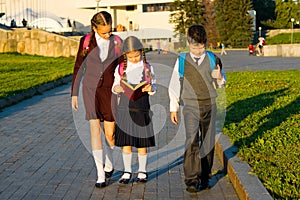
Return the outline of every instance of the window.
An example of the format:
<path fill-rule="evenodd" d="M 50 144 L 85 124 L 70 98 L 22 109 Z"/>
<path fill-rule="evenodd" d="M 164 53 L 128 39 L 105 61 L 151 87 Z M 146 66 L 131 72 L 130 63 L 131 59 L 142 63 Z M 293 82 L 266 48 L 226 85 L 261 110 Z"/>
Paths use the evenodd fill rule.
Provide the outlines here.
<path fill-rule="evenodd" d="M 155 12 L 170 11 L 170 5 L 167 3 L 164 3 L 160 4 L 144 4 L 143 7 L 143 12 Z"/>

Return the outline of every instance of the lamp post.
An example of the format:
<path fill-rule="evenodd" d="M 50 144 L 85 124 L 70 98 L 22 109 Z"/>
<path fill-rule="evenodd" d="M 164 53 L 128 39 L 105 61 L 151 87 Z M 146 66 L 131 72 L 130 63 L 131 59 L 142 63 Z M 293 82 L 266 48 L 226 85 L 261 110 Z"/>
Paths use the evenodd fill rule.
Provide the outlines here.
<path fill-rule="evenodd" d="M 99 4 L 100 0 L 95 0 L 97 3 L 96 12 L 100 11 L 99 10 Z"/>
<path fill-rule="evenodd" d="M 259 27 L 259 37 L 261 37 L 261 33 L 262 27 Z"/>
<path fill-rule="evenodd" d="M 294 18 L 291 18 L 292 26 L 291 39 L 291 45 L 293 42 L 293 24 L 295 20 Z"/>

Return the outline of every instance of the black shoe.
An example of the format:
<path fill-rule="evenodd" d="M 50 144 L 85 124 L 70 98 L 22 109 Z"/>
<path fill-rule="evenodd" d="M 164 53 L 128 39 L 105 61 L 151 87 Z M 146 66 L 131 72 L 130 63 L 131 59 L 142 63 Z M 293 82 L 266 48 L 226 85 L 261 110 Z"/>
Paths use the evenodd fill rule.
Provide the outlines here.
<path fill-rule="evenodd" d="M 200 190 L 210 189 L 209 182 L 209 180 L 201 180 Z"/>
<path fill-rule="evenodd" d="M 145 172 L 137 172 L 140 173 L 144 174 L 147 176 L 144 178 L 140 178 L 136 177 L 135 182 L 140 183 L 146 183 L 148 178 L 148 174 Z"/>
<path fill-rule="evenodd" d="M 110 172 L 106 172 L 105 170 L 105 178 L 107 179 L 111 178 L 112 174 L 113 175 L 114 170 L 113 168 Z"/>
<path fill-rule="evenodd" d="M 107 183 L 105 182 L 101 182 L 103 183 L 95 183 L 95 187 L 99 188 L 103 188 L 107 186 Z"/>
<path fill-rule="evenodd" d="M 133 173 L 128 172 L 124 172 L 122 176 L 125 174 L 125 173 L 130 174 L 130 176 L 127 180 L 127 178 L 122 178 L 122 177 L 119 179 L 119 183 L 126 184 L 128 184 L 130 181 L 132 174 Z"/>
<path fill-rule="evenodd" d="M 191 193 L 195 193 L 198 192 L 199 188 L 199 184 L 195 182 L 196 183 L 191 183 L 191 184 L 187 186 L 186 190 Z"/>

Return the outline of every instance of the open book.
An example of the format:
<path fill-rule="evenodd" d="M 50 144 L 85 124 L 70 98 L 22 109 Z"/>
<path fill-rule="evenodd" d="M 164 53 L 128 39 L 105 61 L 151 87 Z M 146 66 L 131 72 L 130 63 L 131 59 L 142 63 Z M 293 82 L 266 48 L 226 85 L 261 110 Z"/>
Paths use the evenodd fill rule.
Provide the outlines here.
<path fill-rule="evenodd" d="M 124 90 L 123 96 L 124 95 L 129 99 L 132 101 L 135 101 L 142 96 L 146 94 L 148 93 L 146 92 L 142 92 L 142 88 L 149 83 L 146 81 L 144 81 L 134 86 L 133 86 L 127 82 L 123 80 L 121 80 L 120 83 L 121 86 Z"/>

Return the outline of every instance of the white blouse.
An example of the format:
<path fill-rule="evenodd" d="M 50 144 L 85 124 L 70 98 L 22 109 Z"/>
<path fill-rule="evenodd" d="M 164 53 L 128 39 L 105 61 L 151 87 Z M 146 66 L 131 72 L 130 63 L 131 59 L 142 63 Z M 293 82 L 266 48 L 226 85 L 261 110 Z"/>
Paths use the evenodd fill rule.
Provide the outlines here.
<path fill-rule="evenodd" d="M 142 59 L 140 62 L 136 63 L 134 63 L 127 61 L 127 67 L 124 73 L 126 73 L 127 78 L 127 82 L 131 84 L 138 84 L 142 81 L 144 72 L 143 73 L 144 68 L 144 64 Z M 119 65 L 118 65 L 115 70 L 114 75 L 114 82 L 112 88 L 112 92 L 115 94 L 117 94 L 113 89 L 116 85 L 120 85 L 121 77 L 119 73 Z M 151 70 L 152 76 L 151 83 L 152 85 L 156 83 L 156 80 L 153 68 L 151 65 Z M 152 95 L 156 92 L 155 91 L 153 92 L 148 92 L 148 94 Z"/>
<path fill-rule="evenodd" d="M 108 54 L 109 45 L 110 41 L 109 39 L 107 40 L 104 39 L 100 37 L 98 33 L 96 32 L 95 31 L 95 35 L 97 46 L 99 47 L 100 51 L 100 55 L 99 55 L 102 61 L 102 62 L 107 58 Z"/>

